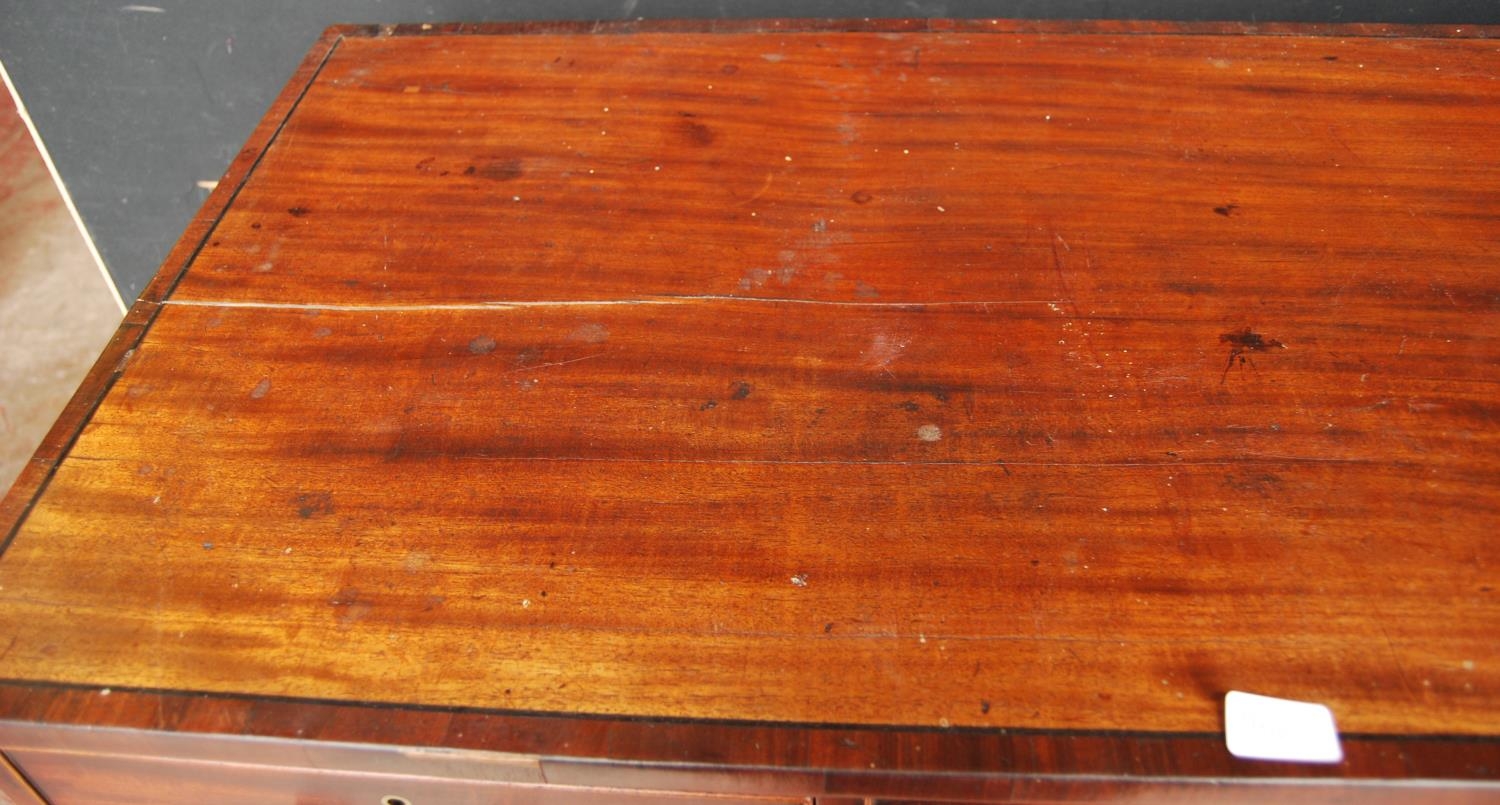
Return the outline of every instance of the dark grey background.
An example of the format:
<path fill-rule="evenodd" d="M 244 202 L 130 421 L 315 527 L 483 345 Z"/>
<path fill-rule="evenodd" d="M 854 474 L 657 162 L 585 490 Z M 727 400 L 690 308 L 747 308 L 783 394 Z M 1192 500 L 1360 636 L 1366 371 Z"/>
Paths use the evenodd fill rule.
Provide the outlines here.
<path fill-rule="evenodd" d="M 1500 0 L 1115 0 L 554 0 L 515 0 L 511 2 L 380 0 L 263 0 L 259 2 L 208 2 L 204 0 L 140 0 L 136 2 L 0 0 L 0 55 L 125 300 L 136 297 L 207 194 L 195 182 L 217 179 L 316 37 L 328 24 L 549 19 L 598 19 L 690 17 L 988 17 L 1500 24 Z"/>

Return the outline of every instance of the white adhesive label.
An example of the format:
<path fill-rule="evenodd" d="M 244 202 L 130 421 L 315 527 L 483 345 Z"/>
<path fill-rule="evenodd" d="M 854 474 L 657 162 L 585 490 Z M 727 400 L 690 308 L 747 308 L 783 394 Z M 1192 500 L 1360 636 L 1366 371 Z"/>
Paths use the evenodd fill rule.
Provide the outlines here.
<path fill-rule="evenodd" d="M 1230 753 L 1238 758 L 1316 763 L 1337 763 L 1344 759 L 1332 712 L 1325 705 L 1268 697 L 1231 690 L 1225 697 L 1226 744 Z"/>

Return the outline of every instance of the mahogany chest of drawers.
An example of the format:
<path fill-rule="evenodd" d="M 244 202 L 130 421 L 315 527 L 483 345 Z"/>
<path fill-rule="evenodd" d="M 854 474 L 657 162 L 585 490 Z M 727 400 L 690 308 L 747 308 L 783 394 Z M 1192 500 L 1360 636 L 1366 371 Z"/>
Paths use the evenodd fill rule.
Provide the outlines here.
<path fill-rule="evenodd" d="M 317 44 L 146 291 L 0 511 L 0 740 L 15 801 L 264 803 L 1037 801 L 1125 799 L 1460 802 L 1500 797 L 1500 161 L 1500 48 L 1493 30 L 977 21 L 336 27 Z M 1237 760 L 1224 749 L 1223 696 L 1231 689 L 1328 704 L 1343 734 L 1343 763 L 1315 765 Z"/>

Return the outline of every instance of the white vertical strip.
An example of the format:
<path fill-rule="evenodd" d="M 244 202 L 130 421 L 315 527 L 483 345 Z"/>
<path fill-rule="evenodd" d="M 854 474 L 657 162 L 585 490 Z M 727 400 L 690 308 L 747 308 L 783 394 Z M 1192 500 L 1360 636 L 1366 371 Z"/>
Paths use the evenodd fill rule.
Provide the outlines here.
<path fill-rule="evenodd" d="M 41 156 L 44 163 L 91 255 L 112 297 L 122 313 L 127 312 L 127 306 L 106 267 L 104 262 L 77 209 L 66 186 L 57 170 L 55 165 L 4 65 L 0 61 L 0 76 L 14 101 L 19 114 Z"/>

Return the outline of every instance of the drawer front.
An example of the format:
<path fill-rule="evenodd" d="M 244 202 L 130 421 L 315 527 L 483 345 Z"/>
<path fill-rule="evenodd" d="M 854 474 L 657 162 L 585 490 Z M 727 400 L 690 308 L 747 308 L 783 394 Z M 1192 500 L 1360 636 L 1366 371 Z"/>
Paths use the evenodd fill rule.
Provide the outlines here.
<path fill-rule="evenodd" d="M 219 761 L 212 762 L 38 750 L 16 751 L 9 755 L 52 805 L 159 805 L 163 803 L 215 803 L 219 805 L 452 805 L 604 805 L 617 802 L 630 805 L 681 805 L 698 802 L 726 805 L 809 802 L 805 799 L 707 795 L 439 778 L 407 774 L 389 774 L 281 767 Z"/>

